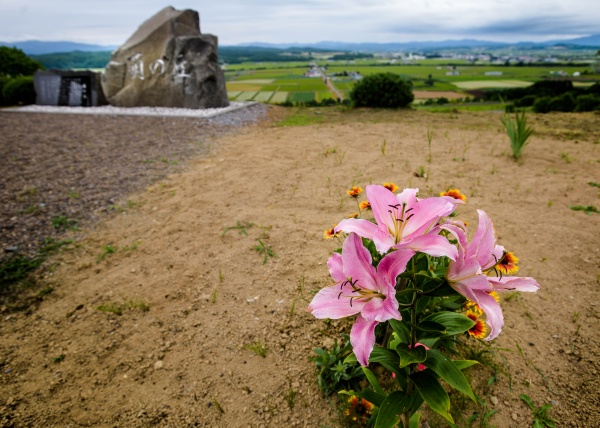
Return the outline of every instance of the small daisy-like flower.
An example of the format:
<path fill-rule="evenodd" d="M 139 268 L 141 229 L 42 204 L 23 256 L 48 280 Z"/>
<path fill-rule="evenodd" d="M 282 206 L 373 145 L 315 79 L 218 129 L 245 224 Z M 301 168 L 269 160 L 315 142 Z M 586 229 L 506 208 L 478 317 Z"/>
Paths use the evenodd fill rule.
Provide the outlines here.
<path fill-rule="evenodd" d="M 499 271 L 503 274 L 512 274 L 518 271 L 519 269 L 517 265 L 519 260 L 514 254 L 513 252 L 504 252 L 502 257 L 495 267 Z"/>
<path fill-rule="evenodd" d="M 495 291 L 490 291 L 492 292 L 487 293 L 495 299 L 497 303 L 500 303 L 500 298 L 499 294 Z"/>
<path fill-rule="evenodd" d="M 362 193 L 363 189 L 362 188 L 357 186 L 353 186 L 350 190 L 347 191 L 347 193 L 350 197 L 354 198 L 358 198 L 358 196 Z"/>
<path fill-rule="evenodd" d="M 335 226 L 330 229 L 328 229 L 324 231 L 324 237 L 325 239 L 329 239 L 335 237 L 340 233 L 338 231 L 336 234 L 335 230 Z"/>
<path fill-rule="evenodd" d="M 356 212 L 351 214 L 347 217 L 350 218 L 358 218 L 359 214 L 360 213 Z"/>
<path fill-rule="evenodd" d="M 459 200 L 463 200 L 461 201 L 466 202 L 466 197 L 465 195 L 461 193 L 459 189 L 448 189 L 448 191 L 440 193 L 440 196 L 449 196 L 453 198 Z"/>
<path fill-rule="evenodd" d="M 483 311 L 477 303 L 467 300 L 463 306 L 467 312 L 469 312 L 475 314 L 477 318 L 478 317 L 482 316 L 484 312 Z"/>
<path fill-rule="evenodd" d="M 366 423 L 368 419 L 372 412 L 374 405 L 365 399 L 353 396 L 348 399 L 349 406 L 347 410 L 346 409 L 346 414 L 352 421 Z"/>
<path fill-rule="evenodd" d="M 371 205 L 369 201 L 362 201 L 361 203 L 360 201 L 359 208 L 361 210 L 371 210 Z"/>
<path fill-rule="evenodd" d="M 467 331 L 469 335 L 473 337 L 478 339 L 482 339 L 486 337 L 488 333 L 488 328 L 484 320 L 480 318 L 480 314 L 470 310 L 465 313 L 465 315 L 476 323 L 476 324 Z"/>
<path fill-rule="evenodd" d="M 387 188 L 389 190 L 393 193 L 394 193 L 398 190 L 398 186 L 395 183 L 391 182 L 385 182 L 384 184 L 383 182 L 383 187 Z"/>

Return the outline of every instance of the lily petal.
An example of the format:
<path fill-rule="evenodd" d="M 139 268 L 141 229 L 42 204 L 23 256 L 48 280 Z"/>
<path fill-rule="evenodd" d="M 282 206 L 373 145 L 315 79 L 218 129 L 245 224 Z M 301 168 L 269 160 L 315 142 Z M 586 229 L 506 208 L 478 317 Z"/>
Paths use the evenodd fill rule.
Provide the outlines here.
<path fill-rule="evenodd" d="M 425 253 L 434 257 L 440 257 L 445 256 L 456 261 L 458 254 L 457 248 L 449 242 L 445 236 L 430 233 L 424 235 L 418 236 L 406 242 L 401 242 L 393 247 L 397 249 L 409 249 L 411 250 Z"/>
<path fill-rule="evenodd" d="M 366 187 L 366 194 L 368 199 L 371 204 L 371 208 L 379 229 L 384 232 L 390 233 L 388 232 L 395 229 L 395 217 L 390 216 L 391 207 L 398 205 L 398 200 L 394 194 L 388 189 L 379 185 L 370 185 Z"/>
<path fill-rule="evenodd" d="M 346 285 L 342 287 L 342 282 L 331 286 L 325 287 L 318 292 L 313 298 L 307 309 L 315 317 L 321 319 L 337 319 L 354 315 L 360 312 L 365 304 L 364 302 L 354 300 L 350 305 L 350 298 L 354 296 L 358 297 L 358 293 L 353 293 L 351 289 Z"/>
<path fill-rule="evenodd" d="M 353 351 L 359 363 L 363 366 L 367 366 L 368 364 L 369 357 L 373 349 L 375 341 L 375 335 L 374 331 L 378 321 L 368 321 L 360 315 L 359 315 L 351 330 L 350 339 L 353 349 Z"/>
<path fill-rule="evenodd" d="M 337 253 L 333 253 L 329 259 L 327 263 L 328 267 L 329 267 L 329 271 L 333 279 L 337 282 L 341 282 L 347 279 L 343 272 L 343 265 L 342 258 L 341 254 Z"/>
<path fill-rule="evenodd" d="M 493 266 L 502 258 L 504 247 L 496 245 L 496 238 L 494 228 L 490 218 L 484 210 L 477 210 L 479 217 L 477 232 L 471 244 L 467 253 L 467 257 L 475 255 L 483 271 Z"/>
<path fill-rule="evenodd" d="M 339 222 L 337 226 L 334 229 L 335 232 L 355 233 L 362 237 L 369 239 L 373 239 L 373 235 L 378 228 L 375 224 L 367 220 L 350 218 L 351 219 L 345 219 Z"/>
<path fill-rule="evenodd" d="M 536 292 L 540 287 L 536 280 L 531 277 L 504 277 L 500 278 L 496 277 L 487 277 L 488 280 L 496 290 L 503 291 L 511 291 L 532 292 Z"/>
<path fill-rule="evenodd" d="M 354 281 L 358 280 L 360 287 L 372 290 L 377 290 L 376 271 L 372 264 L 372 259 L 369 251 L 365 248 L 359 235 L 355 233 L 351 233 L 344 242 L 342 251 L 343 267 L 345 278 L 350 278 Z"/>

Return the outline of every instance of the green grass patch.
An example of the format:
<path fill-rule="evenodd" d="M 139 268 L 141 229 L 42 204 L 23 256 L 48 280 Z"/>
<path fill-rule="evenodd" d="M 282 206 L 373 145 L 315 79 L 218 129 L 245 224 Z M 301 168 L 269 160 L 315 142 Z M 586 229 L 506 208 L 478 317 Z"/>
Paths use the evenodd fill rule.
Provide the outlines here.
<path fill-rule="evenodd" d="M 253 99 L 254 97 L 258 92 L 250 91 L 251 92 L 245 91 L 244 91 L 237 97 L 237 101 L 249 101 Z"/>
<path fill-rule="evenodd" d="M 325 119 L 323 115 L 319 114 L 312 110 L 296 109 L 293 113 L 274 125 L 283 127 L 304 126 L 308 126 L 323 123 Z"/>

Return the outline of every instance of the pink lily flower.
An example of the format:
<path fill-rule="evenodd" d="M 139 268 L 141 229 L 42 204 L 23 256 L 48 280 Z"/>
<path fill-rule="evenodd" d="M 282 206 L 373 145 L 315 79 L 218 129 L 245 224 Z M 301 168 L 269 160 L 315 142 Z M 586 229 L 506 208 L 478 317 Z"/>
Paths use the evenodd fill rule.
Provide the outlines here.
<path fill-rule="evenodd" d="M 374 331 L 377 324 L 392 319 L 401 319 L 395 294 L 396 277 L 405 270 L 406 265 L 412 256 L 412 252 L 399 250 L 386 255 L 379 263 L 377 269 L 372 264 L 372 257 L 357 234 L 351 233 L 344 242 L 342 254 L 334 253 L 328 261 L 329 270 L 336 284 L 320 289 L 307 308 L 317 318 L 327 318 L 336 319 L 359 314 L 351 330 L 350 340 L 357 359 L 361 365 L 367 366 L 369 357 L 373 349 L 375 341 Z"/>
<path fill-rule="evenodd" d="M 463 202 L 448 196 L 419 199 L 416 196 L 418 189 L 405 189 L 402 193 L 395 195 L 388 189 L 379 185 L 368 185 L 365 190 L 372 209 L 377 225 L 365 219 L 344 219 L 335 228 L 336 232 L 342 231 L 348 233 L 354 232 L 360 236 L 373 240 L 378 251 L 383 254 L 392 249 L 418 251 L 428 254 L 435 257 L 446 256 L 455 261 L 457 254 L 456 247 L 448 242 L 446 238 L 439 234 L 440 230 L 439 223 L 442 218 L 452 213 L 456 205 Z"/>
<path fill-rule="evenodd" d="M 495 266 L 502 258 L 504 247 L 496 245 L 496 238 L 491 220 L 483 210 L 478 210 L 479 218 L 478 228 L 475 236 L 471 243 L 467 242 L 464 226 L 457 222 L 440 226 L 451 233 L 458 239 L 458 256 L 455 261 L 451 261 L 445 276 L 451 287 L 471 301 L 477 303 L 486 315 L 486 321 L 490 328 L 490 333 L 486 339 L 491 340 L 497 337 L 500 333 L 504 324 L 503 314 L 500 305 L 491 294 L 492 292 L 510 290 L 534 292 L 539 289 L 539 285 L 532 277 L 505 277 L 499 276 Z M 496 273 L 496 276 L 487 276 L 492 273 Z"/>

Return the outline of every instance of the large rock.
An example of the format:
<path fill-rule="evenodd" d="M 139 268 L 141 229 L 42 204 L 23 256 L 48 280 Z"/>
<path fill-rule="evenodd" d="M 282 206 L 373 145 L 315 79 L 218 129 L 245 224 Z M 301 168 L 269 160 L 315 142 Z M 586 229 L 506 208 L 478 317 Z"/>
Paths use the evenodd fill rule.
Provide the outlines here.
<path fill-rule="evenodd" d="M 217 64 L 218 54 L 218 38 L 213 35 L 200 33 L 199 14 L 192 10 L 177 10 L 172 7 L 166 7 L 141 25 L 135 33 L 120 47 L 114 51 L 102 77 L 102 88 L 110 104 L 122 107 L 153 106 L 162 107 L 197 108 L 215 108 L 229 106 L 223 72 Z"/>

